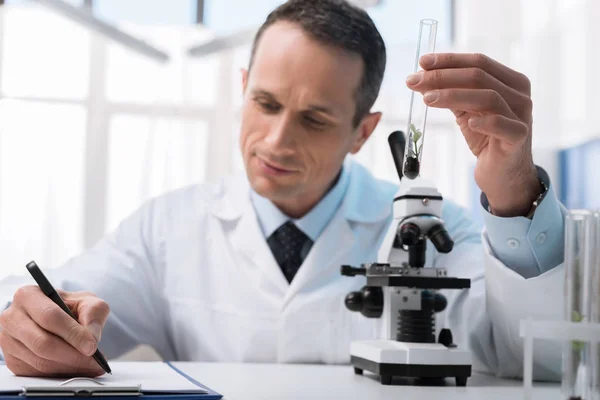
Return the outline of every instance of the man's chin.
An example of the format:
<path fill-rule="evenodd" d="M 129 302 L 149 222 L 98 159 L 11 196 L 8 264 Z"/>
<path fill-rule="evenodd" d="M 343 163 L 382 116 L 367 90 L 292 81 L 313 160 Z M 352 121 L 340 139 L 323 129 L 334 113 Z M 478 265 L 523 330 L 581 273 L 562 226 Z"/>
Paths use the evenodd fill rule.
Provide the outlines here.
<path fill-rule="evenodd" d="M 259 176 L 250 177 L 250 184 L 254 191 L 263 197 L 273 200 L 284 198 L 293 194 L 297 190 L 297 186 L 292 184 L 284 184 L 272 178 L 259 175 Z"/>

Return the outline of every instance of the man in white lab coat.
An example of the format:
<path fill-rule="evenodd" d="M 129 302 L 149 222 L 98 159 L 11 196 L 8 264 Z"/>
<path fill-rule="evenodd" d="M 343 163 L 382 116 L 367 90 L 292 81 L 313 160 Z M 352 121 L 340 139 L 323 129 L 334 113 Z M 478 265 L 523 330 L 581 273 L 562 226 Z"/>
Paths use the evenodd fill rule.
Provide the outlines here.
<path fill-rule="evenodd" d="M 102 372 L 90 356 L 98 346 L 108 358 L 117 356 L 140 344 L 149 344 L 166 359 L 207 361 L 349 363 L 349 342 L 376 335 L 376 321 L 345 310 L 344 295 L 363 286 L 364 280 L 340 276 L 340 265 L 376 261 L 377 250 L 391 221 L 391 206 L 397 185 L 379 180 L 346 156 L 358 152 L 378 124 L 381 114 L 371 111 L 383 78 L 386 57 L 384 42 L 366 13 L 340 0 L 291 0 L 271 13 L 256 37 L 249 68 L 243 74 L 244 102 L 240 141 L 246 173 L 214 183 L 187 187 L 151 200 L 121 223 L 116 231 L 62 267 L 46 271 L 82 324 L 72 321 L 26 277 L 5 278 L 0 287 L 0 304 L 7 305 L 0 317 L 0 343 L 7 366 L 18 375 L 69 373 L 96 375 Z M 448 306 L 438 317 L 438 326 L 453 329 L 455 342 L 472 350 L 475 368 L 507 376 L 520 376 L 522 347 L 518 334 L 519 320 L 525 317 L 552 318 L 561 316 L 563 212 L 545 172 L 533 164 L 531 151 L 532 119 L 529 80 L 524 76 L 480 54 L 436 54 L 420 59 L 425 72 L 409 77 L 406 85 L 422 93 L 428 106 L 451 109 L 471 150 L 478 158 L 474 177 L 482 191 L 482 208 L 487 224 L 483 234 L 472 224 L 464 210 L 446 199 L 442 215 L 455 246 L 451 254 L 438 254 L 429 246 L 426 266 L 445 266 L 451 275 L 472 279 L 471 290 L 447 292 Z M 557 378 L 560 367 L 558 349 L 537 347 L 535 372 L 539 378 Z"/>

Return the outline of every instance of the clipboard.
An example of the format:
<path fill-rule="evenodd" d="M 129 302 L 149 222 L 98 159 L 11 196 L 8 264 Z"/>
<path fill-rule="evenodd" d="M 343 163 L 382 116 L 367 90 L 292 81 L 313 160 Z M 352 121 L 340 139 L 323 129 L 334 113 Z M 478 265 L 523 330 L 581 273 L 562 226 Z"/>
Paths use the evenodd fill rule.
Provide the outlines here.
<path fill-rule="evenodd" d="M 95 400 L 114 400 L 118 398 L 128 399 L 141 398 L 152 400 L 220 400 L 222 395 L 202 384 L 176 367 L 170 362 L 164 362 L 172 370 L 186 379 L 195 387 L 194 391 L 162 390 L 145 390 L 143 385 L 108 385 L 96 379 L 80 377 L 72 378 L 53 385 L 24 385 L 18 390 L 0 392 L 0 400 L 23 400 L 27 399 L 60 400 L 67 400 L 91 398 Z"/>
<path fill-rule="evenodd" d="M 19 395 L 26 397 L 90 397 L 113 396 L 133 396 L 137 397 L 142 395 L 141 385 L 133 386 L 108 386 L 103 383 L 91 378 L 77 377 L 62 382 L 57 386 L 23 386 Z M 75 382 L 75 386 L 69 385 Z"/>

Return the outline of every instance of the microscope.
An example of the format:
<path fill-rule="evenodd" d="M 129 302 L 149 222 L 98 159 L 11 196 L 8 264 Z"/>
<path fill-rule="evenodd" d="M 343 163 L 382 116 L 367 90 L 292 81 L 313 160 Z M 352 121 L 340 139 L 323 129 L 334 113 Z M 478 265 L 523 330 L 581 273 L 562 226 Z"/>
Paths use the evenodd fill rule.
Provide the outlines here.
<path fill-rule="evenodd" d="M 451 253 L 454 244 L 447 231 L 441 218 L 443 198 L 432 183 L 418 176 L 414 179 L 402 179 L 405 139 L 402 131 L 394 131 L 388 139 L 401 184 L 393 201 L 393 220 L 378 251 L 378 262 L 363 264 L 358 268 L 348 265 L 341 266 L 341 274 L 350 277 L 361 275 L 366 277 L 366 284 L 360 291 L 350 292 L 345 299 L 346 308 L 354 312 L 360 312 L 365 318 L 381 318 L 380 339 L 353 341 L 350 346 L 351 360 L 356 374 L 361 374 L 366 370 L 378 375 L 382 384 L 390 385 L 394 377 L 422 379 L 434 379 L 455 378 L 457 386 L 466 386 L 467 380 L 471 375 L 471 354 L 454 344 L 450 329 L 441 329 L 436 339 L 435 314 L 445 310 L 448 301 L 438 290 L 443 289 L 465 289 L 470 287 L 470 280 L 450 277 L 444 268 L 425 267 L 427 244 L 429 240 L 439 253 Z"/>

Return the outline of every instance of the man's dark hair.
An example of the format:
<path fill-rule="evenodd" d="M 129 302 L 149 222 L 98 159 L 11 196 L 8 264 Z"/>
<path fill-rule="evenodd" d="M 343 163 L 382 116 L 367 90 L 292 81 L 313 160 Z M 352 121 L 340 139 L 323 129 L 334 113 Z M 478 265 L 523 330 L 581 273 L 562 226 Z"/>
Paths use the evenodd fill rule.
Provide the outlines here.
<path fill-rule="evenodd" d="M 353 121 L 355 128 L 364 116 L 369 112 L 378 95 L 384 74 L 386 59 L 386 51 L 383 39 L 369 15 L 362 9 L 352 5 L 344 0 L 289 0 L 270 13 L 254 38 L 249 66 L 251 70 L 256 49 L 260 39 L 266 29 L 275 23 L 281 21 L 296 23 L 309 35 L 323 44 L 334 46 L 360 55 L 364 63 L 364 71 L 356 95 L 356 109 Z"/>

